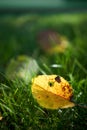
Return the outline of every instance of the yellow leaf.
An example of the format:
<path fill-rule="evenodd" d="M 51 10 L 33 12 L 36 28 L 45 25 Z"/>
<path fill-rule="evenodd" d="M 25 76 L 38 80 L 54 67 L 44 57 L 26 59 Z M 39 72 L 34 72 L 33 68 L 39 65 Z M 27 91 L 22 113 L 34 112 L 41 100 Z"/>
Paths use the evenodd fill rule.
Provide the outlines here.
<path fill-rule="evenodd" d="M 31 90 L 32 90 L 33 97 L 36 99 L 40 106 L 45 107 L 43 108 L 53 109 L 64 108 L 73 107 L 75 104 L 72 102 L 70 100 L 73 94 L 73 91 L 71 86 L 70 85 L 63 77 L 55 75 L 39 75 L 41 76 L 36 76 L 38 77 L 34 78 L 32 82 L 33 82 Z"/>
<path fill-rule="evenodd" d="M 0 113 L 0 122 L 3 118 L 1 115 L 1 111 Z"/>
<path fill-rule="evenodd" d="M 2 115 L 1 117 L 0 115 L 0 122 L 3 118 Z"/>

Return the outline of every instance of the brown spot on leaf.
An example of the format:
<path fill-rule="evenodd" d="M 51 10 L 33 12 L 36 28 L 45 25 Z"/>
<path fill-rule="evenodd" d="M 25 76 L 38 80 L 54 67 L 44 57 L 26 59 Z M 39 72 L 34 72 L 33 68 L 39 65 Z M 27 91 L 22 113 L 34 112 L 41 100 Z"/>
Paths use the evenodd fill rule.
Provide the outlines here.
<path fill-rule="evenodd" d="M 48 84 L 51 88 L 54 84 L 54 82 L 48 82 Z"/>
<path fill-rule="evenodd" d="M 61 82 L 60 76 L 58 76 L 54 79 L 59 83 Z"/>
<path fill-rule="evenodd" d="M 48 94 L 47 96 L 46 94 L 46 98 L 49 98 Z"/>
<path fill-rule="evenodd" d="M 62 87 L 62 91 L 65 91 L 66 90 L 65 87 L 66 86 Z"/>
<path fill-rule="evenodd" d="M 40 99 L 40 96 L 37 97 Z"/>

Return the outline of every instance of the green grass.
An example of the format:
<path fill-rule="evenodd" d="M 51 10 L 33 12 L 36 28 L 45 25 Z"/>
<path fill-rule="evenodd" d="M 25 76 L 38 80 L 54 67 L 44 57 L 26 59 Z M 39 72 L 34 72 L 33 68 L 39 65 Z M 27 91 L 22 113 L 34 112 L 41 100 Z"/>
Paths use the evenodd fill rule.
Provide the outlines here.
<path fill-rule="evenodd" d="M 87 70 L 87 60 L 86 62 L 87 54 L 87 29 L 86 27 L 87 21 L 85 17 L 82 21 L 82 17 L 83 18 L 81 15 L 81 19 L 73 23 L 70 21 L 64 22 L 61 20 L 65 18 L 64 14 L 61 18 L 59 23 L 57 23 L 58 19 L 60 16 L 57 15 L 56 17 L 52 16 L 46 17 L 48 16 L 37 16 L 39 15 L 31 16 L 30 14 L 29 18 L 22 16 L 21 17 L 13 16 L 5 18 L 1 18 L 0 25 L 1 29 L 0 30 L 0 38 L 1 36 L 0 45 L 0 100 L 0 116 L 4 117 L 0 121 L 0 130 L 12 130 L 10 129 L 17 130 L 54 130 L 52 129 L 58 130 L 62 129 L 63 130 L 86 130 L 87 126 Z M 74 92 L 73 101 L 74 101 L 78 104 L 82 105 L 84 107 L 76 106 L 72 108 L 54 110 L 50 110 L 40 107 L 37 102 L 33 99 L 31 91 L 31 82 L 27 85 L 23 82 L 17 79 L 15 82 L 8 80 L 8 79 L 5 75 L 6 68 L 8 63 L 11 58 L 21 54 L 25 54 L 29 56 L 31 56 L 35 58 L 40 67 L 40 71 L 39 74 L 55 74 L 63 76 L 72 85 Z M 37 45 L 36 36 L 39 31 L 46 28 L 55 30 L 61 34 L 61 35 L 65 35 L 69 40 L 71 44 L 71 47 L 64 52 L 63 54 L 55 53 L 51 55 L 45 53 L 41 53 L 40 49 Z M 58 64 L 62 66 L 63 67 L 58 68 L 54 68 L 50 66 L 53 64 Z M 67 15 L 68 19 L 72 17 Z M 57 20 L 53 21 L 52 17 Z M 72 19 L 75 18 L 73 14 Z M 75 13 L 75 17 L 76 19 L 76 15 Z M 20 22 L 21 20 L 21 24 L 19 24 Z"/>

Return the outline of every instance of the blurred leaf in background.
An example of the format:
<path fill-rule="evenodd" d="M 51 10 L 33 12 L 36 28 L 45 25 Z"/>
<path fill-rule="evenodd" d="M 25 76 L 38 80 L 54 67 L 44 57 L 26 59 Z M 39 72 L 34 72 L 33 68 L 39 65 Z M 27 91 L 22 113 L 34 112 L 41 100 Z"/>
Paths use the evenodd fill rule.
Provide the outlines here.
<path fill-rule="evenodd" d="M 64 52 L 69 45 L 69 42 L 66 37 L 64 39 L 64 37 L 59 35 L 56 31 L 49 30 L 45 30 L 41 32 L 38 34 L 38 42 L 43 51 L 44 51 L 50 54 Z"/>
<path fill-rule="evenodd" d="M 19 55 L 21 56 L 16 57 L 16 59 L 11 59 L 11 60 L 8 65 L 6 69 L 6 75 L 8 79 L 12 80 L 16 80 L 18 79 L 16 78 L 21 79 L 27 84 L 32 81 L 31 80 L 36 74 L 37 76 L 37 74 L 39 71 L 39 67 L 35 59 L 32 58 L 24 55 Z"/>

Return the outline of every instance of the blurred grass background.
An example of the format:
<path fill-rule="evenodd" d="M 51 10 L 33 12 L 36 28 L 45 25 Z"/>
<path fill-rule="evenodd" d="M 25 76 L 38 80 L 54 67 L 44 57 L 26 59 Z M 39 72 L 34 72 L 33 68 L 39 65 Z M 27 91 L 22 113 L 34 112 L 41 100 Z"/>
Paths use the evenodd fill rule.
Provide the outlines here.
<path fill-rule="evenodd" d="M 1 16 L 0 19 L 0 57 L 1 61 L 0 68 L 3 68 L 3 63 L 7 63 L 10 58 L 17 55 L 22 54 L 26 54 L 33 55 L 37 52 L 39 56 L 41 53 L 39 54 L 39 47 L 37 42 L 37 36 L 40 31 L 47 30 L 51 30 L 56 31 L 61 35 L 65 35 L 74 45 L 77 39 L 79 43 L 80 42 L 78 46 L 79 47 L 82 40 L 79 39 L 83 39 L 83 43 L 86 38 L 86 32 L 87 34 L 86 28 L 87 18 L 87 14 L 85 13 L 83 14 L 65 14 L 41 15 L 36 14 L 32 15 L 33 14 L 27 15 L 29 14 L 22 16 L 24 15 L 15 16 L 17 15 L 12 16 L 14 15 Z M 2 57 L 3 55 L 3 59 Z M 1 70 L 2 72 L 2 69 Z"/>
<path fill-rule="evenodd" d="M 33 98 L 30 90 L 31 84 L 27 85 L 19 80 L 15 82 L 10 82 L 5 75 L 6 68 L 11 58 L 24 54 L 35 58 L 41 69 L 40 75 L 42 71 L 47 74 L 57 74 L 62 76 L 70 82 L 73 87 L 74 91 L 74 97 L 75 102 L 79 103 L 83 103 L 83 105 L 87 105 L 87 60 L 86 62 L 87 56 L 87 26 L 86 28 L 87 22 L 87 13 L 69 13 L 67 14 L 47 14 L 40 15 L 42 14 L 36 14 L 6 15 L 1 15 L 0 18 L 0 74 L 0 115 L 2 118 L 0 121 L 0 126 L 1 130 L 11 130 L 9 129 L 18 130 L 35 130 L 33 129 L 42 130 L 54 130 L 52 129 L 58 130 L 62 129 L 63 130 L 85 130 L 87 127 L 87 109 L 77 106 L 73 108 L 64 109 L 64 110 L 60 109 L 52 111 L 53 110 L 47 110 L 41 107 L 35 102 Z M 67 37 L 71 45 L 72 46 L 63 53 L 55 53 L 55 52 L 51 55 L 41 50 L 40 46 L 38 44 L 37 36 L 39 32 L 44 30 L 52 30 L 57 32 L 61 35 Z M 51 65 L 53 64 L 62 65 L 62 68 L 52 68 Z"/>

